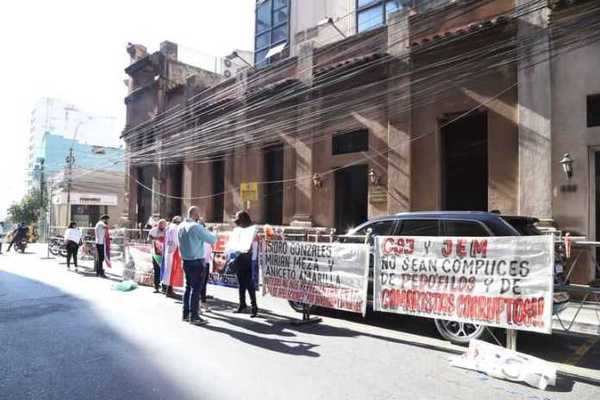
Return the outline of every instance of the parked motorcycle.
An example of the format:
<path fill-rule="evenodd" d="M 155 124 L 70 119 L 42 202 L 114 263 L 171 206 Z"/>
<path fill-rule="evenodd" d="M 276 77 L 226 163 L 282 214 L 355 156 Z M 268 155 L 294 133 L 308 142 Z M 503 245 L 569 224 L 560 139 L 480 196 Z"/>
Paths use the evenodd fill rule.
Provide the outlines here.
<path fill-rule="evenodd" d="M 50 238 L 48 242 L 49 252 L 54 256 L 59 256 L 66 257 L 67 253 L 66 246 L 64 242 L 64 238 L 57 236 L 56 237 Z"/>
<path fill-rule="evenodd" d="M 19 252 L 24 253 L 27 246 L 28 242 L 27 238 L 23 238 L 23 239 L 19 241 L 14 243 L 14 249 L 16 252 L 21 251 Z"/>

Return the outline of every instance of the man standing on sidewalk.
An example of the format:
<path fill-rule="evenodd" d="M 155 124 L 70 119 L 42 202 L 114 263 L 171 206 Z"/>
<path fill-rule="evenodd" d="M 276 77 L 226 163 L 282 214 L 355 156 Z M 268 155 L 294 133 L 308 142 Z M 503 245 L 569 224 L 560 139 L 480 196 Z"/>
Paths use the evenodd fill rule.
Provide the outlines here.
<path fill-rule="evenodd" d="M 199 223 L 200 217 L 198 207 L 192 206 L 188 211 L 187 219 L 178 227 L 178 238 L 180 254 L 183 261 L 183 267 L 185 275 L 186 285 L 183 300 L 183 320 L 195 325 L 202 325 L 208 322 L 200 318 L 199 309 L 200 294 L 202 286 L 205 260 L 204 259 L 204 243 L 207 242 L 213 245 L 216 241 L 216 235 L 209 232 Z"/>
<path fill-rule="evenodd" d="M 95 227 L 95 235 L 96 251 L 95 268 L 96 276 L 101 277 L 105 277 L 103 266 L 105 257 L 105 244 L 108 226 L 109 216 L 107 215 L 103 215 L 98 222 Z"/>

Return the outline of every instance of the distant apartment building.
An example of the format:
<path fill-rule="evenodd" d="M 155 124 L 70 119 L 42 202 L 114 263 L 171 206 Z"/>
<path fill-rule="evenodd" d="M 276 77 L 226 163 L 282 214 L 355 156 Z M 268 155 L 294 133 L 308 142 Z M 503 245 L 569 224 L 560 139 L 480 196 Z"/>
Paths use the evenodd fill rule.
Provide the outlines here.
<path fill-rule="evenodd" d="M 73 169 L 79 169 L 120 172 L 124 171 L 123 156 L 124 158 L 124 148 L 110 147 L 88 144 L 79 140 L 70 139 L 61 135 L 46 132 L 42 138 L 38 156 L 44 159 L 44 169 L 46 173 L 51 174 L 65 170 L 67 165 L 66 160 L 72 148 L 74 158 Z"/>
<path fill-rule="evenodd" d="M 31 113 L 30 132 L 27 153 L 27 186 L 30 190 L 33 185 L 35 167 L 43 158 L 43 153 L 47 150 L 42 147 L 45 133 L 58 136 L 81 143 L 105 147 L 119 147 L 121 144 L 115 118 L 110 116 L 95 115 L 81 110 L 71 104 L 59 99 L 49 98 L 42 98 L 36 104 Z M 65 153 L 62 158 L 64 164 Z"/>

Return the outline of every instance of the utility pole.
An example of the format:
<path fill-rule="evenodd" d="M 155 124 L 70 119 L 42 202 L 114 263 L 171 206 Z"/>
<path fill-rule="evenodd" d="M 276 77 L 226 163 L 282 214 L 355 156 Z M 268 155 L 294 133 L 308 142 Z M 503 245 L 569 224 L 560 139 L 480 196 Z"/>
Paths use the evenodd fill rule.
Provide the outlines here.
<path fill-rule="evenodd" d="M 66 158 L 66 174 L 65 172 L 67 195 L 67 210 L 66 214 L 67 218 L 67 226 L 70 222 L 71 216 L 71 201 L 72 179 L 72 173 L 73 165 L 75 161 L 73 146 L 71 146 L 69 150 L 69 154 Z"/>
<path fill-rule="evenodd" d="M 52 224 L 52 217 L 53 209 L 52 211 L 53 193 L 53 188 L 54 188 L 52 183 L 48 182 L 49 194 L 48 192 L 49 204 L 47 214 L 46 228 L 46 232 L 47 250 L 47 255 L 40 258 L 48 260 L 55 258 L 50 255 L 49 247 L 50 249 L 50 228 Z"/>

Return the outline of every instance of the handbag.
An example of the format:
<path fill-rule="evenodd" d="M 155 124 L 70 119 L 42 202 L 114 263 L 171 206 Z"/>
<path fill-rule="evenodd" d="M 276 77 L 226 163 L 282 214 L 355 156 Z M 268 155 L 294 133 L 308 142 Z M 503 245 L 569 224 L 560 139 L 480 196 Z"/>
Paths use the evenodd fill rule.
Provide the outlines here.
<path fill-rule="evenodd" d="M 225 269 L 224 268 L 225 274 L 237 274 L 245 269 L 249 269 L 250 252 L 243 253 L 241 252 L 232 252 L 229 256 L 226 262 Z"/>

